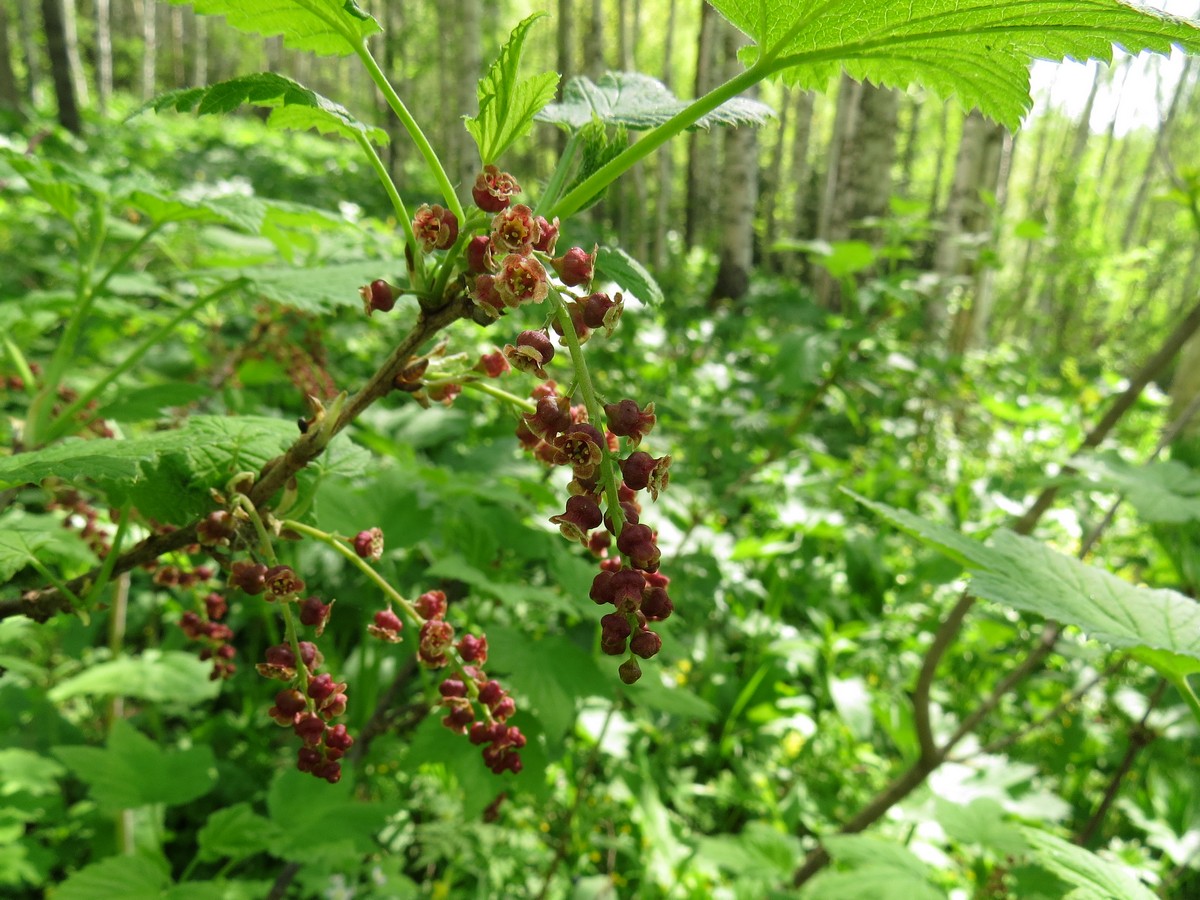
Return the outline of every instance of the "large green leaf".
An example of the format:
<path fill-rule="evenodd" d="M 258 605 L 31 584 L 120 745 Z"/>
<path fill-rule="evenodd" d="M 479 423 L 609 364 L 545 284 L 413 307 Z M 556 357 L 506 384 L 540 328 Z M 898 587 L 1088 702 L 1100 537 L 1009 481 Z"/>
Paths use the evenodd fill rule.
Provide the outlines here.
<path fill-rule="evenodd" d="M 1200 519 L 1200 475 L 1188 466 L 1176 460 L 1158 462 L 1142 466 L 1133 466 L 1114 456 L 1107 455 L 1090 459 L 1076 460 L 1075 467 L 1097 478 L 1100 483 L 1124 494 L 1135 507 L 1143 521 L 1154 523 L 1177 524 Z"/>
<path fill-rule="evenodd" d="M 200 115 L 232 112 L 244 104 L 273 108 L 267 123 L 273 127 L 290 130 L 304 130 L 315 129 L 325 134 L 337 134 L 352 140 L 363 134 L 376 144 L 387 144 L 387 134 L 381 129 L 364 124 L 342 106 L 286 77 L 270 72 L 242 76 L 208 86 L 172 91 L 155 98 L 147 105 L 155 110 L 195 111 Z"/>
<path fill-rule="evenodd" d="M 1148 50 L 1166 54 L 1174 43 L 1192 52 L 1200 51 L 1200 28 L 1189 22 L 1115 0 L 993 0 L 989 2 L 947 0 L 709 0 L 716 9 L 756 43 L 742 54 L 748 64 L 760 61 L 806 87 L 824 88 L 843 66 L 856 79 L 902 88 L 917 81 L 946 96 L 956 93 L 966 107 L 975 107 L 1004 125 L 1015 128 L 1031 106 L 1028 65 L 1034 59 L 1094 58 L 1110 62 L 1114 43 L 1133 53 Z"/>
<path fill-rule="evenodd" d="M 177 751 L 164 750 L 123 719 L 117 719 L 112 726 L 106 747 L 62 746 L 53 748 L 52 753 L 90 787 L 93 798 L 103 810 L 113 811 L 160 803 L 170 805 L 186 803 L 206 794 L 216 784 L 216 761 L 210 746 L 200 745 Z"/>
<path fill-rule="evenodd" d="M 266 299 L 313 315 L 322 315 L 344 307 L 361 307 L 362 303 L 358 288 L 380 277 L 389 277 L 389 265 L 377 260 L 362 260 L 351 262 L 314 267 L 270 266 L 205 270 L 204 276 L 225 280 L 243 276 L 253 284 L 253 289 Z"/>
<path fill-rule="evenodd" d="M 994 534 L 989 547 L 907 512 L 858 498 L 881 516 L 965 566 L 972 574 L 972 592 L 979 597 L 1078 626 L 1095 638 L 1123 647 L 1146 648 L 1200 660 L 1200 603 L 1175 591 L 1134 586 L 1110 573 L 1056 551 L 1038 541 L 1003 530 Z M 1152 665 L 1161 660 L 1164 674 L 1177 673 L 1181 666 L 1174 656 L 1144 653 L 1144 661 Z"/>
<path fill-rule="evenodd" d="M 239 30 L 263 36 L 281 35 L 286 48 L 308 51 L 321 55 L 350 55 L 368 36 L 382 31 L 377 22 L 363 12 L 353 0 L 166 0 L 174 5 L 191 5 L 198 14 L 223 16 L 230 25 Z"/>
<path fill-rule="evenodd" d="M 926 866 L 909 850 L 897 843 L 873 836 L 838 834 L 824 838 L 823 843 L 837 865 L 850 867 L 845 871 L 827 871 L 809 884 L 801 896 L 806 900 L 944 900 L 945 894 L 928 882 Z"/>
<path fill-rule="evenodd" d="M 170 884 L 170 877 L 164 866 L 153 860 L 140 856 L 118 855 L 103 859 L 73 873 L 54 890 L 53 896 L 58 900 L 159 900 Z"/>
<path fill-rule="evenodd" d="M 77 696 L 102 697 L 128 697 L 156 703 L 171 702 L 189 704 L 211 699 L 219 693 L 220 684 L 210 679 L 211 664 L 200 660 L 196 655 L 180 651 L 159 651 L 150 649 L 139 656 L 124 656 L 88 667 L 78 674 L 64 680 L 49 691 L 48 696 L 55 704 Z"/>
<path fill-rule="evenodd" d="M 595 83 L 583 75 L 570 79 L 564 88 L 562 101 L 548 105 L 537 114 L 536 120 L 564 126 L 576 131 L 595 119 L 606 125 L 623 125 L 632 130 L 647 130 L 662 124 L 686 107 L 688 103 L 678 98 L 661 82 L 649 76 L 634 72 L 607 72 Z M 747 98 L 736 98 L 723 104 L 691 125 L 690 130 L 723 126 L 762 125 L 774 114 L 771 108 L 760 102 Z"/>
<path fill-rule="evenodd" d="M 1128 872 L 1083 848 L 1036 828 L 1023 827 L 1021 831 L 1037 862 L 1060 878 L 1082 890 L 1081 896 L 1127 900 L 1154 900 L 1155 894 Z"/>
<path fill-rule="evenodd" d="M 96 561 L 94 554 L 77 533 L 63 528 L 61 520 L 55 516 L 27 514 L 17 511 L 0 521 L 0 582 L 8 581 L 17 572 L 34 561 L 50 565 L 64 566 L 84 570 Z"/>
<path fill-rule="evenodd" d="M 612 280 L 624 290 L 648 305 L 660 305 L 664 300 L 664 294 L 654 278 L 640 262 L 619 247 L 602 247 L 598 249 L 595 267 L 599 277 Z"/>
<path fill-rule="evenodd" d="M 492 163 L 516 140 L 528 132 L 536 115 L 553 97 L 559 76 L 551 71 L 521 79 L 518 73 L 522 47 L 532 25 L 545 14 L 540 12 L 527 17 L 515 27 L 500 54 L 478 85 L 479 112 L 476 117 L 466 119 L 466 128 L 475 140 L 483 163 Z"/>

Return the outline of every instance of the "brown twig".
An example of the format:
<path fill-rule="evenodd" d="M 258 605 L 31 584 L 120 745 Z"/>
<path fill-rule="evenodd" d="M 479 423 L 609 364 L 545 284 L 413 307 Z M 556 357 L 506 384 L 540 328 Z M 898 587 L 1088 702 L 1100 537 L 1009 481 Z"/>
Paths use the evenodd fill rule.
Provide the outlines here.
<path fill-rule="evenodd" d="M 300 436 L 285 453 L 266 463 L 248 494 L 257 509 L 264 509 L 274 496 L 293 476 L 324 451 L 330 439 L 347 426 L 363 411 L 391 390 L 393 380 L 415 353 L 434 335 L 468 313 L 470 301 L 460 296 L 435 311 L 422 311 L 413 327 L 359 392 L 344 404 L 336 421 L 327 428 L 315 428 Z M 151 536 L 120 556 L 114 566 L 111 574 L 116 575 L 196 542 L 197 521 L 167 534 Z M 41 623 L 60 613 L 72 611 L 71 602 L 56 587 L 25 592 L 21 597 L 0 599 L 0 619 L 21 614 Z M 67 587 L 78 594 L 97 577 L 101 567 L 68 582 Z"/>

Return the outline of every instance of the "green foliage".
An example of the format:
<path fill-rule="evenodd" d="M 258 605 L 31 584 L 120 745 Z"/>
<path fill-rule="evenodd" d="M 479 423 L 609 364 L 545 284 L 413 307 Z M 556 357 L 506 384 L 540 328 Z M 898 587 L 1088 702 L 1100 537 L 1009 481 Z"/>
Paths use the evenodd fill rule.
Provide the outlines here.
<path fill-rule="evenodd" d="M 343 56 L 353 54 L 366 38 L 381 31 L 377 22 L 363 11 L 353 0 L 185 0 L 199 15 L 221 15 L 229 25 L 239 30 L 265 37 L 281 35 L 285 47 L 326 56 Z M 184 0 L 166 0 L 181 6 Z"/>
<path fill-rule="evenodd" d="M 483 164 L 493 164 L 512 143 L 528 133 L 538 112 L 553 98 L 558 82 L 558 74 L 551 72 L 521 78 L 519 74 L 520 59 L 525 40 L 531 28 L 543 14 L 533 14 L 517 25 L 489 70 L 479 82 L 477 93 L 479 106 L 478 115 L 465 119 L 466 128 L 476 142 Z"/>
<path fill-rule="evenodd" d="M 322 96 L 290 79 L 272 72 L 264 72 L 239 77 L 203 87 L 176 90 L 157 97 L 147 105 L 156 111 L 171 110 L 183 112 L 195 111 L 199 115 L 230 113 L 244 104 L 273 108 L 267 123 L 277 128 L 300 131 L 314 129 L 324 134 L 336 134 L 351 140 L 363 135 L 377 144 L 387 144 L 388 136 L 382 129 L 365 125 L 341 105 Z"/>
<path fill-rule="evenodd" d="M 1069 4 L 1031 0 L 1019 3 L 985 3 L 965 7 L 954 0 L 927 0 L 916 4 L 903 0 L 863 0 L 834 4 L 792 1 L 783 4 L 763 0 L 712 0 L 712 5 L 756 43 L 742 54 L 746 63 L 784 71 L 789 81 L 811 88 L 822 88 L 844 67 L 855 79 L 902 88 L 917 81 L 945 96 L 957 95 L 964 106 L 973 107 L 1013 129 L 1030 107 L 1028 66 L 1034 58 L 1111 60 L 1113 43 L 1133 53 L 1147 50 L 1166 54 L 1174 44 L 1190 51 L 1200 50 L 1200 28 L 1185 20 L 1113 0 Z"/>
<path fill-rule="evenodd" d="M 607 126 L 621 125 L 633 131 L 645 130 L 663 125 L 687 107 L 687 102 L 680 100 L 658 80 L 640 73 L 611 72 L 603 74 L 596 84 L 583 75 L 569 79 L 564 88 L 562 101 L 546 105 L 536 116 L 537 120 L 562 126 L 571 131 L 578 131 L 595 119 Z M 767 105 L 749 98 L 733 98 L 686 126 L 690 130 L 717 127 L 759 126 L 765 124 L 774 113 Z"/>

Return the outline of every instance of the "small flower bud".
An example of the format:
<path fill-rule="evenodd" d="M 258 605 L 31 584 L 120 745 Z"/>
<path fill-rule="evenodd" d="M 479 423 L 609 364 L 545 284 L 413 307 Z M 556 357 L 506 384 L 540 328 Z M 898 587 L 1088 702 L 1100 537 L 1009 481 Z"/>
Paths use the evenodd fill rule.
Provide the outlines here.
<path fill-rule="evenodd" d="M 368 530 L 361 531 L 354 537 L 353 544 L 356 554 L 361 558 L 372 561 L 379 561 L 382 557 L 384 546 L 384 537 L 382 531 L 376 526 Z"/>
<path fill-rule="evenodd" d="M 574 287 L 590 283 L 593 277 L 596 253 L 595 249 L 591 254 L 579 247 L 572 247 L 562 256 L 552 259 L 551 263 L 563 284 Z"/>
<path fill-rule="evenodd" d="M 397 293 L 391 284 L 384 280 L 378 279 L 360 288 L 360 295 L 363 301 L 365 313 L 369 316 L 375 311 L 388 312 L 394 309 Z"/>
<path fill-rule="evenodd" d="M 478 176 L 472 190 L 472 196 L 477 206 L 487 212 L 498 212 L 510 206 L 512 196 L 522 190 L 510 174 L 502 172 L 494 165 L 487 165 Z"/>
<path fill-rule="evenodd" d="M 425 254 L 435 250 L 444 250 L 450 248 L 457 240 L 459 228 L 457 219 L 452 212 L 440 206 L 425 204 L 418 208 L 412 223 L 414 233 L 418 242 Z"/>

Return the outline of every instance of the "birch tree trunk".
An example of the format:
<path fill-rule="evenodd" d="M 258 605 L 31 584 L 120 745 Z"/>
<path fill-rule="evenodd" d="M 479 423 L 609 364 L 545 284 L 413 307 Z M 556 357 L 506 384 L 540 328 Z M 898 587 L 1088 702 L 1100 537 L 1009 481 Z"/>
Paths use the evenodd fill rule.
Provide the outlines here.
<path fill-rule="evenodd" d="M 153 0 L 141 0 L 142 20 L 143 57 L 142 64 L 142 98 L 143 102 L 149 101 L 155 94 L 157 89 L 157 72 L 156 67 L 157 45 L 156 6 Z"/>
<path fill-rule="evenodd" d="M 718 159 L 717 134 L 695 130 L 688 137 L 688 164 L 686 182 L 685 243 L 689 248 L 707 240 L 715 210 L 716 185 L 715 181 Z M 701 15 L 699 36 L 697 47 L 693 97 L 699 97 L 717 84 L 717 58 L 718 30 L 721 19 L 709 3 L 701 1 Z"/>
<path fill-rule="evenodd" d="M 792 139 L 791 170 L 790 180 L 794 193 L 792 214 L 792 234 L 798 237 L 812 237 L 815 224 L 814 211 L 810 208 L 814 193 L 812 180 L 813 170 L 809 160 L 815 97 L 811 91 L 799 92 L 796 101 L 795 124 Z"/>
<path fill-rule="evenodd" d="M 17 2 L 18 16 L 19 42 L 26 66 L 26 80 L 24 96 L 31 109 L 36 108 L 39 97 L 39 88 L 42 79 L 40 61 L 35 36 L 37 29 L 34 19 L 34 4 L 20 0 Z"/>
<path fill-rule="evenodd" d="M 58 120 L 62 126 L 73 133 L 80 134 L 82 127 L 71 68 L 63 10 L 62 0 L 41 0 L 42 12 L 52 79 L 58 107 Z"/>
<path fill-rule="evenodd" d="M 482 0 L 459 0 L 458 58 L 456 86 L 457 100 L 451 127 L 451 140 L 454 156 L 451 174 L 456 180 L 456 187 L 461 198 L 469 199 L 471 187 L 480 168 L 478 153 L 474 143 L 464 126 L 461 117 L 477 114 L 476 84 L 483 71 L 483 17 Z"/>
<path fill-rule="evenodd" d="M 77 104 L 85 107 L 89 104 L 90 93 L 80 56 L 75 6 L 75 0 L 60 0 L 65 48 L 69 72 Z"/>
<path fill-rule="evenodd" d="M 208 83 L 208 20 L 206 16 L 194 15 L 191 17 L 192 33 L 192 71 L 189 83 L 194 86 L 201 86 Z"/>
<path fill-rule="evenodd" d="M 655 268 L 661 271 L 667 264 L 668 243 L 667 234 L 670 222 L 674 161 L 672 152 L 676 142 L 671 142 L 657 152 L 657 191 L 653 240 L 652 262 Z M 664 41 L 662 81 L 670 89 L 673 81 L 674 37 L 676 24 L 677 0 L 669 0 Z"/>
<path fill-rule="evenodd" d="M 94 16 L 95 24 L 96 88 L 98 110 L 103 116 L 107 111 L 108 103 L 113 91 L 113 59 L 110 0 L 95 0 Z"/>
<path fill-rule="evenodd" d="M 721 172 L 721 188 L 719 265 L 709 304 L 725 299 L 736 300 L 745 295 L 749 287 L 754 261 L 754 215 L 757 204 L 757 138 L 755 128 L 744 127 L 723 129 L 723 162 Z M 736 58 L 738 49 L 747 43 L 747 38 L 739 31 L 723 23 L 724 40 L 729 78 L 741 67 Z M 757 89 L 752 89 L 745 94 L 752 97 Z"/>
<path fill-rule="evenodd" d="M 7 0 L 0 0 L 0 110 L 11 115 L 20 116 L 21 98 L 12 62 Z"/>

